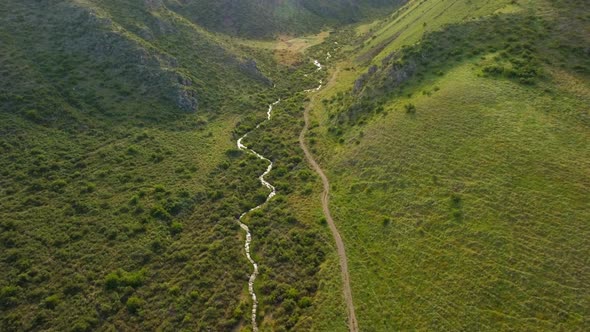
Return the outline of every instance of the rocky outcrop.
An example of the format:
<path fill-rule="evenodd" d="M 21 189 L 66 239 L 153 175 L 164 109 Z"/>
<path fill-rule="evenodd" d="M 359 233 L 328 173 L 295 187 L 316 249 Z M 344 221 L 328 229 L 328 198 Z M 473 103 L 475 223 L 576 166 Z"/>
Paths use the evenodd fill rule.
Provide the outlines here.
<path fill-rule="evenodd" d="M 359 78 L 355 80 L 353 88 L 353 93 L 357 94 L 361 92 L 366 82 L 367 77 L 366 74 L 364 74 L 359 77 Z"/>
<path fill-rule="evenodd" d="M 181 110 L 187 112 L 195 112 L 198 108 L 198 98 L 192 80 L 179 72 L 177 59 L 139 42 L 132 36 L 132 32 L 124 30 L 109 18 L 104 17 L 99 13 L 90 8 L 65 3 L 58 9 L 65 13 L 64 23 L 71 29 L 72 35 L 62 40 L 59 46 L 66 54 L 89 57 L 96 65 L 104 64 L 110 75 L 119 75 L 120 70 L 124 70 L 129 78 L 128 82 L 141 96 L 161 96 L 173 103 Z M 151 10 L 155 10 L 162 6 L 162 0 L 145 0 L 145 5 Z M 150 40 L 154 38 L 152 30 L 144 28 L 139 35 L 145 40 Z M 168 23 L 158 21 L 158 26 L 167 31 L 171 30 Z"/>
<path fill-rule="evenodd" d="M 384 85 L 388 88 L 394 88 L 404 83 L 414 75 L 416 71 L 417 67 L 416 63 L 413 61 L 409 61 L 403 64 L 401 63 L 396 63 L 391 66 L 388 72 Z"/>
<path fill-rule="evenodd" d="M 355 82 L 353 88 L 353 93 L 357 94 L 361 92 L 369 78 L 378 72 L 378 68 L 376 65 L 372 65 L 369 69 L 367 73 L 362 74 Z"/>
<path fill-rule="evenodd" d="M 271 85 L 272 81 L 263 74 L 259 69 L 256 62 L 252 59 L 246 59 L 246 60 L 239 63 L 239 68 L 249 76 L 267 85 Z"/>
<path fill-rule="evenodd" d="M 193 112 L 197 111 L 198 107 L 198 102 L 197 95 L 195 91 L 184 88 L 177 89 L 176 105 L 182 110 L 186 112 Z"/>

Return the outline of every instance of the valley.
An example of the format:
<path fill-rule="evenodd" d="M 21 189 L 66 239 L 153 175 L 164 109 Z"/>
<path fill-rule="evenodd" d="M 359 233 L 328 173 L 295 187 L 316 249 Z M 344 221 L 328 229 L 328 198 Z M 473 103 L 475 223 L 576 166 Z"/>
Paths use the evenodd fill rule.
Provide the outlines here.
<path fill-rule="evenodd" d="M 0 331 L 300 331 L 497 330 L 582 331 L 590 328 L 590 240 L 590 6 L 583 0 L 561 0 L 273 1 L 6 0 L 0 9 Z"/>

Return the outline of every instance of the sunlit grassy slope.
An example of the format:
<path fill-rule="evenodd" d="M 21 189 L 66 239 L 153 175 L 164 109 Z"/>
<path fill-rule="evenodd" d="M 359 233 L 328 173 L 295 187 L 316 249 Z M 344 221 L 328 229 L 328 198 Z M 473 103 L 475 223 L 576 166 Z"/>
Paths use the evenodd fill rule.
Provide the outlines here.
<path fill-rule="evenodd" d="M 347 142 L 352 145 L 330 163 L 335 182 L 334 205 L 350 249 L 361 322 L 377 330 L 421 328 L 430 329 L 553 329 L 557 327 L 575 329 L 581 328 L 588 313 L 587 265 L 583 257 L 588 255 L 590 230 L 586 221 L 590 218 L 588 207 L 589 165 L 588 128 L 558 113 L 565 109 L 574 109 L 584 106 L 571 95 L 553 99 L 510 82 L 481 79 L 466 64 L 455 69 L 435 83 L 441 89 L 430 96 L 420 96 L 392 104 L 391 113 L 361 129 L 365 134 Z M 415 115 L 406 114 L 402 103 L 407 101 L 413 102 L 417 109 Z"/>
<path fill-rule="evenodd" d="M 517 2 L 506 0 L 499 0 L 495 1 L 481 0 L 468 1 L 462 0 L 448 0 L 446 1 L 411 1 L 401 9 L 395 12 L 387 19 L 379 22 L 368 31 L 358 30 L 371 36 L 360 51 L 361 59 L 368 60 L 372 59 L 374 63 L 378 63 L 385 56 L 405 45 L 411 45 L 419 41 L 424 33 L 439 30 L 444 25 L 475 20 L 496 13 L 518 12 L 523 9 Z"/>
<path fill-rule="evenodd" d="M 337 81 L 312 101 L 317 128 L 310 141 L 328 171 L 333 187 L 332 211 L 345 239 L 352 272 L 352 286 L 361 331 L 420 330 L 587 330 L 590 298 L 588 261 L 590 250 L 589 203 L 590 155 L 588 62 L 583 52 L 574 51 L 576 46 L 587 42 L 588 20 L 586 3 L 578 1 L 563 1 L 552 6 L 545 2 L 418 1 L 410 3 L 388 22 L 377 22 L 358 29 L 369 38 L 356 49 L 349 47 L 343 62 L 331 64 L 339 69 Z M 486 38 L 482 31 L 480 42 L 468 38 L 470 29 L 490 20 L 493 13 L 519 27 L 499 39 Z M 529 82 L 509 73 L 524 63 L 514 60 L 525 53 L 511 53 L 510 43 L 534 44 L 529 60 L 540 69 Z M 466 32 L 462 34 L 450 34 L 438 45 L 435 37 L 431 48 L 421 39 L 425 29 Z M 354 82 L 371 64 L 378 64 L 377 72 L 367 78 L 362 92 L 352 93 Z M 410 46 L 395 64 L 381 61 L 404 45 Z M 496 75 L 484 69 L 495 62 L 510 67 Z M 404 70 L 409 76 L 392 84 L 386 78 Z M 523 28 L 529 16 L 538 17 L 529 28 Z M 448 23 L 460 24 L 452 29 L 443 25 Z M 543 33 L 538 42 L 530 36 Z M 442 50 L 457 50 L 449 56 Z M 498 57 L 499 52 L 513 55 Z"/>

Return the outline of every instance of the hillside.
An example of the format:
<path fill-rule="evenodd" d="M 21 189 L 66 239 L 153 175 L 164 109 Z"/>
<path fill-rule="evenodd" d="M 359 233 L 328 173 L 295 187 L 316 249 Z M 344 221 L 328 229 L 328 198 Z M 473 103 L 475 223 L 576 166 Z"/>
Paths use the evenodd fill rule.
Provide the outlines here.
<path fill-rule="evenodd" d="M 248 266 L 232 216 L 253 203 L 259 187 L 255 177 L 259 164 L 230 172 L 220 166 L 247 156 L 225 154 L 236 146 L 231 135 L 239 119 L 263 113 L 270 98 L 263 93 L 271 87 L 270 80 L 259 70 L 249 50 L 229 45 L 166 9 L 141 2 L 3 1 L 0 5 L 1 76 L 0 85 L 1 242 L 0 331 L 40 330 L 149 329 L 188 327 L 217 330 L 236 325 L 237 310 Z M 230 176 L 235 185 L 232 190 L 216 193 L 223 176 Z M 173 313 L 163 318 L 161 312 L 175 308 Z M 226 195 L 223 208 L 216 195 Z M 236 274 L 225 274 L 235 268 Z"/>
<path fill-rule="evenodd" d="M 315 31 L 331 26 L 357 22 L 368 17 L 380 15 L 401 5 L 405 1 L 401 0 L 390 1 L 386 0 L 289 0 L 284 1 L 266 0 L 261 1 L 253 0 L 227 0 L 219 1 L 206 0 L 185 2 L 171 1 L 165 1 L 166 5 L 176 12 L 188 17 L 194 22 L 214 31 L 247 37 L 264 38 L 274 37 L 280 34 L 298 34 Z"/>
<path fill-rule="evenodd" d="M 590 201 L 590 6 L 584 0 L 428 0 L 406 1 L 366 0 L 217 0 L 5 0 L 0 5 L 0 269 L 0 331 L 290 331 L 503 330 L 578 331 L 589 330 Z"/>
<path fill-rule="evenodd" d="M 580 1 L 465 2 L 425 1 L 410 3 L 388 18 L 331 37 L 340 43 L 350 43 L 328 66 L 337 69 L 336 79 L 311 102 L 316 125 L 310 140 L 332 184 L 332 212 L 342 232 L 348 252 L 351 281 L 361 331 L 412 330 L 587 330 L 589 265 L 581 258 L 589 255 L 588 198 L 590 171 L 588 116 L 590 101 L 589 20 L 587 3 Z M 325 47 L 318 47 L 317 54 L 326 53 Z"/>

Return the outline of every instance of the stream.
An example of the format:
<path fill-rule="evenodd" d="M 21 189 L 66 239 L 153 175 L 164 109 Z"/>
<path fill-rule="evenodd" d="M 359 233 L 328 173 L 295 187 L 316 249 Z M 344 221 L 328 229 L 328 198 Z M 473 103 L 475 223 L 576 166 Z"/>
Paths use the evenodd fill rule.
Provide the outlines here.
<path fill-rule="evenodd" d="M 253 131 L 250 131 L 237 140 L 237 146 L 240 150 L 249 152 L 260 159 L 265 161 L 269 164 L 265 172 L 259 176 L 260 183 L 271 191 L 267 197 L 265 202 L 241 214 L 238 220 L 239 225 L 246 233 L 246 239 L 244 247 L 247 258 L 253 267 L 253 272 L 250 276 L 248 284 L 248 290 L 252 300 L 252 310 L 251 319 L 253 332 L 258 332 L 257 319 L 257 314 L 258 300 L 254 288 L 254 284 L 259 272 L 258 265 L 252 257 L 251 250 L 252 235 L 248 226 L 241 221 L 249 213 L 259 209 L 263 206 L 276 195 L 276 188 L 264 179 L 272 170 L 274 165 L 272 161 L 255 151 L 249 148 L 241 142 Z M 272 112 L 273 108 L 281 101 L 280 99 L 269 105 L 267 113 L 267 119 L 259 123 L 254 130 L 259 128 L 263 123 L 271 120 Z M 320 90 L 324 81 L 320 80 L 317 88 L 306 90 L 304 92 L 312 92 Z M 319 72 L 323 67 L 318 60 L 314 60 L 314 64 Z"/>
<path fill-rule="evenodd" d="M 254 290 L 254 283 L 258 274 L 258 264 L 253 260 L 250 247 L 252 239 L 251 233 L 249 227 L 241 221 L 249 213 L 260 208 L 276 195 L 276 189 L 273 185 L 266 181 L 264 177 L 272 171 L 273 165 L 272 161 L 244 145 L 242 141 L 247 137 L 250 132 L 248 132 L 237 141 L 237 146 L 240 150 L 247 151 L 259 158 L 269 163 L 269 164 L 266 170 L 259 178 L 262 185 L 271 190 L 271 191 L 264 203 L 253 208 L 245 212 L 239 217 L 238 222 L 240 226 L 246 233 L 245 250 L 248 261 L 253 265 L 253 272 L 249 278 L 248 287 L 249 293 L 252 298 L 252 313 L 251 318 L 252 322 L 253 332 L 258 332 L 257 321 L 256 323 L 258 302 L 256 294 Z M 265 122 L 271 119 L 273 107 L 280 102 L 280 99 L 272 104 L 270 104 L 267 113 L 267 120 L 264 121 L 258 124 L 255 129 L 257 129 Z"/>

